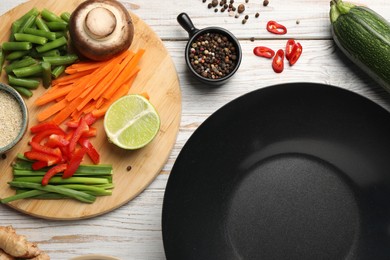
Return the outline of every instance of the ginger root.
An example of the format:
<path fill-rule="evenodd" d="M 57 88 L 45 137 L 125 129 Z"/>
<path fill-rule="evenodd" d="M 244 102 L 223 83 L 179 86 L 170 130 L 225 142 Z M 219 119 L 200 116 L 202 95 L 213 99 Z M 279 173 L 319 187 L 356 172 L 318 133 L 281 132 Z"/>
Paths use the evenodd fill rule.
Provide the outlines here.
<path fill-rule="evenodd" d="M 0 260 L 5 259 L 3 260 L 10 259 L 18 258 L 31 259 L 50 259 L 46 254 L 42 253 L 40 249 L 37 246 L 37 244 L 27 241 L 26 237 L 22 235 L 17 235 L 15 229 L 11 226 L 0 226 Z M 7 255 L 12 258 L 6 258 Z M 41 254 L 42 258 L 38 258 Z M 4 256 L 3 258 L 2 253 Z"/>
<path fill-rule="evenodd" d="M 0 249 L 0 260 L 14 260 L 16 259 L 12 256 L 11 256 L 3 251 L 3 250 Z"/>

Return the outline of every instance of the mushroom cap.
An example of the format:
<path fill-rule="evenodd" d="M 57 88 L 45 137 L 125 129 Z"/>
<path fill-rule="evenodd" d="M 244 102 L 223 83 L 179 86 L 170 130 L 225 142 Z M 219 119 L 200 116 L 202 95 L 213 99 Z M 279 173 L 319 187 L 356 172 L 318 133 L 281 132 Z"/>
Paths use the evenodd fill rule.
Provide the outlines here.
<path fill-rule="evenodd" d="M 134 34 L 134 28 L 131 17 L 125 7 L 119 2 L 115 0 L 87 0 L 79 5 L 73 12 L 70 18 L 69 27 L 69 31 L 73 46 L 81 55 L 92 60 L 100 61 L 109 59 L 124 51 L 129 48 L 133 40 Z"/>

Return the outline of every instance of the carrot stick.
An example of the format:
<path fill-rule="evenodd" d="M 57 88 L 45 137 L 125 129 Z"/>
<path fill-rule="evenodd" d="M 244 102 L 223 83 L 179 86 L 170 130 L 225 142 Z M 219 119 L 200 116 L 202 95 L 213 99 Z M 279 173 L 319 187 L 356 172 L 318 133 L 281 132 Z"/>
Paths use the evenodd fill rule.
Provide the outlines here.
<path fill-rule="evenodd" d="M 68 118 L 71 114 L 76 108 L 79 103 L 80 103 L 81 99 L 82 98 L 77 98 L 72 101 L 64 108 L 58 113 L 57 113 L 53 119 L 53 122 L 59 125 Z M 66 100 L 65 98 L 64 100 Z"/>
<path fill-rule="evenodd" d="M 35 102 L 35 105 L 40 106 L 41 106 L 57 99 L 58 98 L 62 97 L 70 92 L 73 88 L 72 84 L 68 86 L 56 89 L 46 93 L 38 98 Z"/>
<path fill-rule="evenodd" d="M 56 84 L 66 82 L 72 81 L 71 82 L 78 78 L 80 78 L 86 75 L 90 74 L 90 72 L 86 71 L 82 71 L 84 72 L 78 72 L 80 73 L 70 75 L 62 76 L 52 81 L 53 86 L 54 85 L 58 85 Z"/>
<path fill-rule="evenodd" d="M 64 99 L 59 102 L 58 102 L 47 108 L 42 112 L 38 114 L 38 121 L 41 122 L 47 119 L 57 113 L 61 110 L 65 108 L 70 103 L 65 99 Z"/>

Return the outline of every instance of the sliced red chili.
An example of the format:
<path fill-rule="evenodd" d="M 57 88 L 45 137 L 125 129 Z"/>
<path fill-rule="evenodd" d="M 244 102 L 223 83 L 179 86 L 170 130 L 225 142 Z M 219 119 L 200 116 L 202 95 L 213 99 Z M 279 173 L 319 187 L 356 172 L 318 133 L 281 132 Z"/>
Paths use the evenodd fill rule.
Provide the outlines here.
<path fill-rule="evenodd" d="M 289 39 L 286 44 L 285 55 L 286 59 L 289 60 L 290 58 L 290 56 L 292 52 L 293 48 L 296 43 L 295 44 L 295 40 L 291 39 Z"/>
<path fill-rule="evenodd" d="M 266 28 L 269 32 L 276 34 L 282 35 L 287 33 L 287 28 L 283 25 L 280 24 L 275 21 L 268 21 Z"/>
<path fill-rule="evenodd" d="M 32 150 L 32 151 L 36 151 L 40 152 L 50 155 L 58 156 L 56 157 L 62 158 L 62 154 L 60 149 L 58 148 L 53 148 L 42 145 L 36 142 L 31 141 L 30 143 Z"/>
<path fill-rule="evenodd" d="M 55 166 L 54 166 L 47 171 L 45 175 L 44 175 L 42 179 L 41 184 L 45 186 L 46 185 L 47 185 L 52 177 L 61 172 L 64 172 L 67 168 L 68 167 L 67 164 L 59 164 Z"/>
<path fill-rule="evenodd" d="M 277 73 L 281 73 L 283 71 L 284 67 L 284 51 L 281 49 L 279 49 L 276 53 L 273 59 L 272 66 L 273 70 Z"/>
<path fill-rule="evenodd" d="M 294 65 L 300 57 L 302 53 L 303 49 L 300 43 L 296 43 L 293 47 L 289 60 L 289 62 L 290 66 Z"/>
<path fill-rule="evenodd" d="M 275 54 L 275 51 L 267 47 L 263 46 L 258 46 L 253 49 L 253 52 L 256 56 L 263 57 L 271 59 Z"/>
<path fill-rule="evenodd" d="M 69 141 L 69 152 L 73 152 L 79 139 L 81 138 L 83 134 L 89 131 L 89 127 L 84 117 L 80 119 L 79 126 L 75 129 L 71 138 Z"/>
<path fill-rule="evenodd" d="M 75 173 L 82 161 L 84 156 L 87 152 L 87 149 L 84 147 L 83 147 L 75 152 L 70 160 L 67 168 L 64 172 L 62 178 L 67 178 L 72 177 L 74 173 Z"/>

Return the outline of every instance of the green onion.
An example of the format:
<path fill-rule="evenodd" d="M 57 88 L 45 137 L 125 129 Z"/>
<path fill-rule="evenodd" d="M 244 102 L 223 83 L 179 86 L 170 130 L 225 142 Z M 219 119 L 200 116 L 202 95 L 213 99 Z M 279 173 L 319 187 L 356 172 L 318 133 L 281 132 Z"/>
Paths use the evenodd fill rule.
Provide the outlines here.
<path fill-rule="evenodd" d="M 40 82 L 38 80 L 28 79 L 23 79 L 14 77 L 10 75 L 8 75 L 8 80 L 10 85 L 24 87 L 30 89 L 36 89 L 39 85 Z"/>
<path fill-rule="evenodd" d="M 38 190 L 56 193 L 68 196 L 68 197 L 73 198 L 80 201 L 88 203 L 93 203 L 96 199 L 96 197 L 94 196 L 81 191 L 78 191 L 67 188 L 61 187 L 60 186 L 48 185 L 43 186 L 40 184 L 36 183 L 22 182 L 16 181 L 12 181 L 8 183 L 11 187 L 18 188 L 24 188 Z"/>
<path fill-rule="evenodd" d="M 20 78 L 33 76 L 41 73 L 42 71 L 42 67 L 40 64 L 37 64 L 29 66 L 13 69 L 12 71 L 16 76 Z"/>
<path fill-rule="evenodd" d="M 50 42 L 49 42 L 44 45 L 36 47 L 36 49 L 39 53 L 48 51 L 54 49 L 55 49 L 59 47 L 67 44 L 67 41 L 65 37 L 62 37 Z"/>
<path fill-rule="evenodd" d="M 47 193 L 46 191 L 38 190 L 31 190 L 20 193 L 17 193 L 16 195 L 5 198 L 0 200 L 1 203 L 5 204 L 16 200 L 28 198 L 34 197 L 40 195 Z"/>
<path fill-rule="evenodd" d="M 55 176 L 50 179 L 49 184 L 92 184 L 105 184 L 110 182 L 111 181 L 106 178 L 86 177 L 75 177 L 67 178 L 65 179 L 61 177 Z M 38 176 L 31 176 L 24 177 L 26 176 L 22 177 L 16 177 L 15 176 L 14 181 L 22 182 L 37 183 L 41 183 L 42 179 L 42 177 Z"/>

